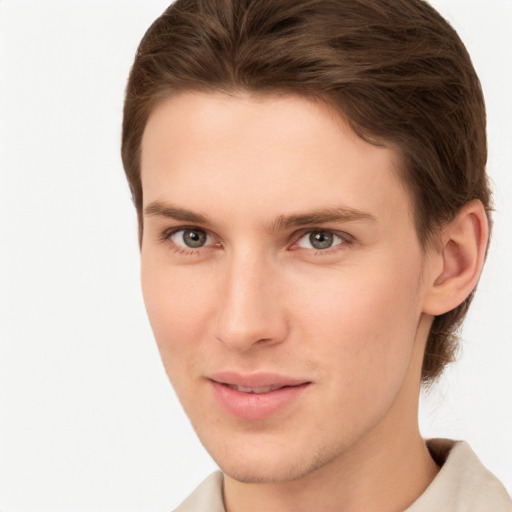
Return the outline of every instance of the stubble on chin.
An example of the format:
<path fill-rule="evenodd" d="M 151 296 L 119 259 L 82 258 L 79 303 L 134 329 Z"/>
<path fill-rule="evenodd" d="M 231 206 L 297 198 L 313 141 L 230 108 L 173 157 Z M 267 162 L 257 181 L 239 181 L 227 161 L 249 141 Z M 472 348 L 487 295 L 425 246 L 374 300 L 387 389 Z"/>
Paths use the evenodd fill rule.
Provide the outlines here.
<path fill-rule="evenodd" d="M 292 454 L 284 457 L 284 455 L 251 460 L 243 453 L 231 452 L 230 457 L 213 457 L 225 475 L 239 483 L 250 484 L 283 484 L 289 482 L 295 482 L 315 473 L 339 457 L 343 449 L 329 449 L 324 446 L 320 446 L 312 453 L 307 452 L 307 446 L 302 450 L 297 450 Z"/>

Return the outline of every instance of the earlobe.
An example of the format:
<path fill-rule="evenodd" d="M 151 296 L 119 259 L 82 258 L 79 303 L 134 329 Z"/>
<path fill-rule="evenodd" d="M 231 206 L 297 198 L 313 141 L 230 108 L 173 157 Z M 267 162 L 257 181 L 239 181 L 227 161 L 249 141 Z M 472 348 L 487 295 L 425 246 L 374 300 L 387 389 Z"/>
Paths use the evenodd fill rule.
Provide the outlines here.
<path fill-rule="evenodd" d="M 454 219 L 443 228 L 440 234 L 441 244 L 432 251 L 436 252 L 431 259 L 428 288 L 425 298 L 423 312 L 435 316 L 443 314 L 455 308 L 465 300 L 476 286 L 480 276 L 485 258 L 489 234 L 488 219 L 483 204 L 477 199 L 467 204 L 457 215 Z"/>

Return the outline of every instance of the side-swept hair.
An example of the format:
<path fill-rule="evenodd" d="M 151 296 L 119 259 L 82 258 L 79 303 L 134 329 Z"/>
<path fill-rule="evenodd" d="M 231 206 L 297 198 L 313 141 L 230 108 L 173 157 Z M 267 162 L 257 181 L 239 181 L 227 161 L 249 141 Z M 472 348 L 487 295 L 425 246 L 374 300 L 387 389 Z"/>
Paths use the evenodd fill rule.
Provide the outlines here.
<path fill-rule="evenodd" d="M 137 211 L 140 238 L 143 230 L 143 193 L 140 176 L 141 141 L 149 115 L 159 102 L 182 90 L 268 93 L 279 92 L 319 98 L 335 108 L 359 136 L 372 143 L 394 144 L 401 157 L 400 173 L 412 196 L 416 231 L 423 247 L 430 243 L 441 226 L 452 219 L 463 206 L 473 199 L 479 199 L 490 214 L 491 195 L 485 169 L 487 156 L 484 101 L 479 81 L 465 47 L 452 27 L 424 0 L 177 0 L 152 24 L 140 43 L 127 85 L 122 136 L 122 159 Z M 473 292 L 460 306 L 435 318 L 428 340 L 422 370 L 424 383 L 432 382 L 453 359 L 457 344 L 456 333 L 472 300 Z"/>

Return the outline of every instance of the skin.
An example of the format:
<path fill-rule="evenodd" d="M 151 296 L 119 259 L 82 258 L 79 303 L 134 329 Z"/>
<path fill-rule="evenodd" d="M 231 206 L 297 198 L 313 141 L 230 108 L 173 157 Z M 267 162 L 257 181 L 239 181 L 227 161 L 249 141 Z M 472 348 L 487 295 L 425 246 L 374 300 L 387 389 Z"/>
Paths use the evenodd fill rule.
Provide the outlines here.
<path fill-rule="evenodd" d="M 146 307 L 166 371 L 199 438 L 225 474 L 224 497 L 228 512 L 321 510 L 326 511 L 403 510 L 423 492 L 438 471 L 418 430 L 417 415 L 422 357 L 433 317 L 465 297 L 478 278 L 485 228 L 477 206 L 464 216 L 458 239 L 449 232 L 439 245 L 423 250 L 413 224 L 410 196 L 397 174 L 398 154 L 394 148 L 370 145 L 353 134 L 343 121 L 326 106 L 297 96 L 229 95 L 183 92 L 159 104 L 150 117 L 143 137 L 141 162 L 145 215 L 141 250 L 142 284 Z M 224 370 L 247 375 L 269 371 L 310 383 L 299 398 L 269 417 L 256 420 L 236 418 L 226 412 L 212 396 L 211 375 Z M 458 246 L 477 232 L 475 269 L 464 271 L 468 259 Z M 311 232 L 333 235 L 333 245 L 323 250 L 311 246 Z M 185 227 L 204 237 L 204 245 L 191 248 L 183 237 Z M 467 286 L 450 278 L 465 275 Z M 331 215 L 340 209 L 352 215 Z"/>

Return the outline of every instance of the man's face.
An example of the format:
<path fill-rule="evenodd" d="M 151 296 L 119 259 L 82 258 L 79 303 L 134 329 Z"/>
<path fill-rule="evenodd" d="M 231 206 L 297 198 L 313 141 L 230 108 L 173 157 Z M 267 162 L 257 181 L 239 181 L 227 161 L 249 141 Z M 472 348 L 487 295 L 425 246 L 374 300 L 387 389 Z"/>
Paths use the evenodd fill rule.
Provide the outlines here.
<path fill-rule="evenodd" d="M 188 92 L 177 95 L 158 106 L 149 119 L 142 143 L 142 179 L 145 211 L 142 250 L 142 284 L 148 314 L 168 376 L 201 441 L 226 474 L 243 481 L 281 481 L 303 476 L 365 450 L 370 452 L 415 428 L 422 354 L 431 319 L 422 313 L 428 264 L 415 233 L 409 197 L 397 174 L 397 153 L 391 148 L 373 146 L 356 137 L 336 114 L 323 105 L 296 96 L 234 96 Z"/>

